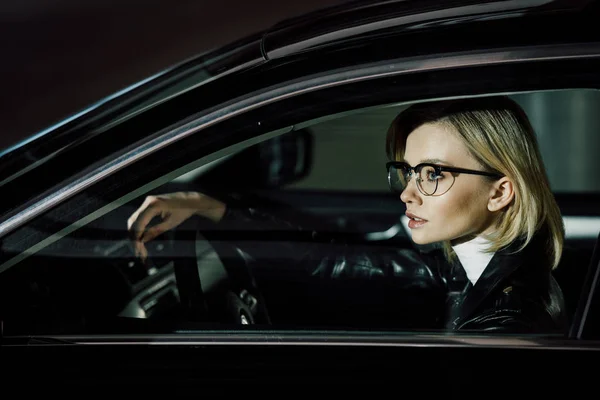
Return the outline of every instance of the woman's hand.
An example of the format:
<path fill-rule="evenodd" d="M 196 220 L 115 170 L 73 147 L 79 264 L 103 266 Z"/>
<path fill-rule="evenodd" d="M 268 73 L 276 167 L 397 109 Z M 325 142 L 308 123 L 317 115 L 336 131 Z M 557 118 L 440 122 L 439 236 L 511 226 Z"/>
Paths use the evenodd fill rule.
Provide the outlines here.
<path fill-rule="evenodd" d="M 144 244 L 163 233 L 176 227 L 194 215 L 198 215 L 210 219 L 215 222 L 219 222 L 225 213 L 226 205 L 215 199 L 197 192 L 178 192 L 146 197 L 143 203 L 128 219 L 127 226 L 135 244 L 136 255 L 145 260 L 147 256 L 147 251 Z M 151 220 L 158 216 L 163 219 L 160 223 L 149 228 L 147 227 Z"/>

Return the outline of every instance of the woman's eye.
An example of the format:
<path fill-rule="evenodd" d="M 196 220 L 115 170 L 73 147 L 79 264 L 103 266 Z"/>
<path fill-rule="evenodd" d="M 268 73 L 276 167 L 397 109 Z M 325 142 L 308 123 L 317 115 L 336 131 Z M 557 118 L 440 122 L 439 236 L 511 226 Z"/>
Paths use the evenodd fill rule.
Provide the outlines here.
<path fill-rule="evenodd" d="M 432 181 L 440 180 L 443 177 L 441 173 L 439 175 L 434 168 L 430 170 L 428 170 L 426 174 L 427 180 Z"/>

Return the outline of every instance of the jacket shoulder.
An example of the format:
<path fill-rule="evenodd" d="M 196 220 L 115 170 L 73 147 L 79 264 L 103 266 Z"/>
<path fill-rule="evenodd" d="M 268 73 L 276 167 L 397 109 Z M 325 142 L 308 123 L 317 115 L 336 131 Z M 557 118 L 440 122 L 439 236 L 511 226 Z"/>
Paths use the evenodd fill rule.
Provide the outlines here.
<path fill-rule="evenodd" d="M 518 333 L 563 333 L 566 328 L 566 319 L 564 313 L 564 300 L 559 286 L 549 272 L 546 274 L 541 274 L 536 282 L 529 282 L 518 275 L 501 282 L 480 306 L 477 312 L 470 318 L 461 324 L 460 329 L 467 330 L 477 330 Z"/>

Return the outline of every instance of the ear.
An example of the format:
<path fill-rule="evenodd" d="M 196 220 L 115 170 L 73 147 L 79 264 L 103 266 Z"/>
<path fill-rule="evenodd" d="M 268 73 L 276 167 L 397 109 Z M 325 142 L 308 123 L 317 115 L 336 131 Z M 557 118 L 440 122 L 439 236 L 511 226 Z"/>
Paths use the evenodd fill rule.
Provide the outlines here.
<path fill-rule="evenodd" d="M 507 177 L 503 177 L 493 183 L 488 202 L 488 210 L 493 212 L 501 210 L 509 205 L 513 200 L 515 195 L 514 192 L 514 186 L 511 180 Z"/>

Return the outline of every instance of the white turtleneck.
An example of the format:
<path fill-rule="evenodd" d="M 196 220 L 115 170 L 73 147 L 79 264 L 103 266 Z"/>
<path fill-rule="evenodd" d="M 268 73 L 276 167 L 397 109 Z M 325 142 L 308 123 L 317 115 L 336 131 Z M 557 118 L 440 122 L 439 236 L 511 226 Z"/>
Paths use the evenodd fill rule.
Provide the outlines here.
<path fill-rule="evenodd" d="M 469 241 L 453 246 L 453 249 L 458 257 L 465 271 L 468 278 L 474 286 L 489 263 L 494 254 L 483 251 L 489 246 L 489 241 L 482 237 L 476 237 Z"/>

